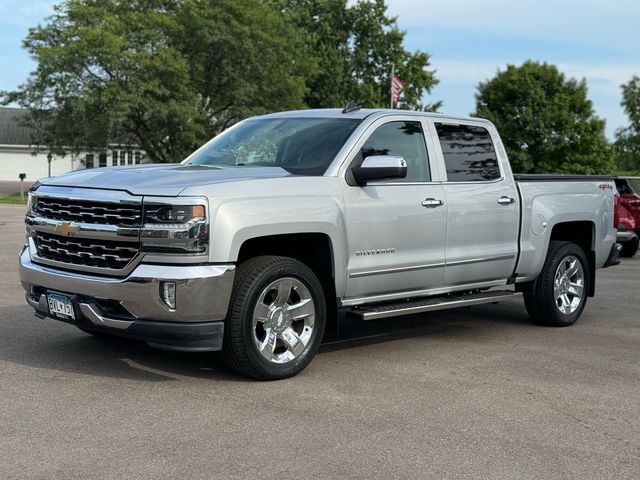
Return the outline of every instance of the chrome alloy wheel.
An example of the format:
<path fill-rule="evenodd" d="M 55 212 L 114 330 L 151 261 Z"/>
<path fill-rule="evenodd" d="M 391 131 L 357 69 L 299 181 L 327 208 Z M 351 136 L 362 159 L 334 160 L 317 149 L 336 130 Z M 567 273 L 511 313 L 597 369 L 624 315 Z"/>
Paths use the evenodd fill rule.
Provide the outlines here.
<path fill-rule="evenodd" d="M 580 261 L 574 255 L 570 255 L 562 259 L 556 271 L 554 279 L 554 294 L 557 308 L 564 314 L 570 314 L 576 311 L 581 303 L 584 292 L 584 281 L 585 277 L 583 267 Z"/>
<path fill-rule="evenodd" d="M 271 363 L 284 364 L 293 361 L 305 353 L 313 336 L 315 319 L 315 307 L 313 298 L 308 288 L 297 278 L 285 277 L 274 281 L 265 288 L 260 295 L 253 312 L 253 340 L 261 355 Z"/>

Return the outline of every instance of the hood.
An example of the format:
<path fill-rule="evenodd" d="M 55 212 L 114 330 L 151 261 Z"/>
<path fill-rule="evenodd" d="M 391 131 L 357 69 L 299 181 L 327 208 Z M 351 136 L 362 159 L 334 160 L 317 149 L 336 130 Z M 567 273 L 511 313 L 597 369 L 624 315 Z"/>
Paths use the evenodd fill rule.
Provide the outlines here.
<path fill-rule="evenodd" d="M 123 190 L 135 195 L 168 196 L 177 196 L 186 188 L 195 186 L 254 179 L 286 177 L 290 175 L 287 171 L 279 167 L 226 167 L 195 165 L 165 164 L 148 164 L 132 166 L 78 170 L 55 177 L 41 179 L 39 184 L 46 185 L 118 190 Z"/>

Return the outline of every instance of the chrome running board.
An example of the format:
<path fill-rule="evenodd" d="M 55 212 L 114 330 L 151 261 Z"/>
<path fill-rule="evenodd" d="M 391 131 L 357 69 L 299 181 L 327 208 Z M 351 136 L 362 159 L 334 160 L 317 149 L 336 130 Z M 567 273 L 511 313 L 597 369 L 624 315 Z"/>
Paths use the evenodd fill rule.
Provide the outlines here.
<path fill-rule="evenodd" d="M 397 302 L 361 308 L 352 310 L 351 313 L 366 321 L 397 316 L 409 315 L 420 313 L 474 305 L 499 302 L 516 298 L 521 298 L 522 293 L 509 290 L 502 290 L 498 291 L 490 291 L 472 294 L 462 294 L 428 298 L 402 302 Z"/>

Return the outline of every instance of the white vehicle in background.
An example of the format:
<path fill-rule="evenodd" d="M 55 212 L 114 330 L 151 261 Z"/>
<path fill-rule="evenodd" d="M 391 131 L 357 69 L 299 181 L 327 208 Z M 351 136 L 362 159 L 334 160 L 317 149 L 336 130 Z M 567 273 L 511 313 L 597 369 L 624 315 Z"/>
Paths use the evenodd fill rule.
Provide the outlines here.
<path fill-rule="evenodd" d="M 28 302 L 39 315 L 70 322 L 92 334 L 110 334 L 140 339 L 155 347 L 187 351 L 222 350 L 229 365 L 241 374 L 260 379 L 281 379 L 300 372 L 316 354 L 326 328 L 335 329 L 341 310 L 368 320 L 499 301 L 522 295 L 531 318 L 539 324 L 569 326 L 578 319 L 595 288 L 596 270 L 619 262 L 612 177 L 513 175 L 497 130 L 486 120 L 407 111 L 354 109 L 293 111 L 248 119 L 219 135 L 178 165 L 146 165 L 81 171 L 43 180 L 32 189 L 26 221 L 28 239 L 20 255 L 20 274 Z"/>

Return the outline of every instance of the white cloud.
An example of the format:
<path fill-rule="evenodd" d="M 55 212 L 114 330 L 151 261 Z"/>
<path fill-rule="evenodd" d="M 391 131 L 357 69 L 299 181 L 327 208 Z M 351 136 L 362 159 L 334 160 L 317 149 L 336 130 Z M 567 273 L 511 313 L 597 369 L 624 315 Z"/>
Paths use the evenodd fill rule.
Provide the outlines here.
<path fill-rule="evenodd" d="M 629 81 L 632 76 L 640 74 L 640 65 L 614 63 L 610 64 L 593 64 L 558 62 L 554 64 L 568 77 L 579 79 L 586 78 L 589 83 L 600 87 L 613 88 L 617 89 L 619 94 L 620 85 Z M 522 61 L 512 60 L 499 61 L 489 60 L 477 61 L 455 60 L 440 60 L 436 58 L 432 63 L 437 72 L 437 76 L 441 82 L 467 83 L 472 79 L 482 81 L 493 77 L 499 71 L 505 70 L 508 64 L 520 65 Z"/>

